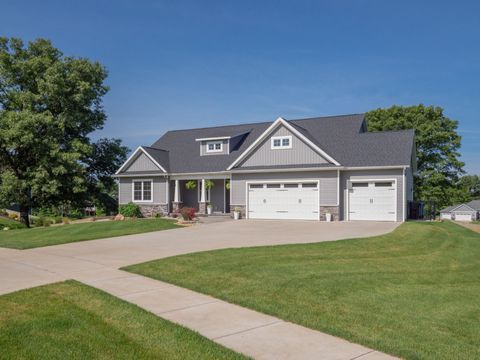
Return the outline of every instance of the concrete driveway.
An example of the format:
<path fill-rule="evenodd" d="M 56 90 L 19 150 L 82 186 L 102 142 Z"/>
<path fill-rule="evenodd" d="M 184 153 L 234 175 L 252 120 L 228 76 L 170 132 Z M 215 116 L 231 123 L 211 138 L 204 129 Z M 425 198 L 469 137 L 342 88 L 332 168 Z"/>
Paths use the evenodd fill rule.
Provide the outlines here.
<path fill-rule="evenodd" d="M 258 221 L 244 220 L 202 224 L 186 228 L 74 243 L 27 250 L 0 249 L 0 294 L 68 279 L 74 279 L 95 287 L 139 306 L 157 315 L 190 328 L 225 346 L 258 359 L 298 359 L 302 358 L 343 359 L 390 359 L 390 356 L 332 336 L 296 325 L 198 293 L 169 284 L 118 270 L 119 267 L 180 254 L 224 248 L 318 242 L 381 235 L 392 231 L 400 224 L 384 222 L 336 222 L 288 221 Z"/>

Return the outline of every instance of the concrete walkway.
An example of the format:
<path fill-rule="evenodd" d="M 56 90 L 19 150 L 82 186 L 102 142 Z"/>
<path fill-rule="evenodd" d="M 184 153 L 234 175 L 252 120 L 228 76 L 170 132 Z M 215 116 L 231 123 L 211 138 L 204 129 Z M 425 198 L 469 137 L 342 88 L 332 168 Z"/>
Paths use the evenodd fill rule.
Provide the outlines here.
<path fill-rule="evenodd" d="M 216 342 L 234 350 L 258 359 L 393 359 L 393 357 L 324 333 L 306 328 L 170 284 L 118 270 L 122 266 L 185 253 L 222 248 L 327 241 L 355 237 L 378 235 L 392 231 L 399 224 L 385 223 L 340 223 L 257 221 L 241 221 L 237 222 L 221 222 L 187 228 L 61 245 L 22 251 L 0 248 L 0 294 L 67 279 L 74 279 L 107 292 L 122 299 L 137 305 L 161 317 L 189 328 Z"/>

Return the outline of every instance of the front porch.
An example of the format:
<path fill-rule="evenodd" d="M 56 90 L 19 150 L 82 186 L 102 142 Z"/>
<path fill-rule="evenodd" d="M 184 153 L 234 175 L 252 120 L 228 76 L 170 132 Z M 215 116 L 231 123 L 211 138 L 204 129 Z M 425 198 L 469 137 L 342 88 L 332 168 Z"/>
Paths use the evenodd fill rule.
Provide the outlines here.
<path fill-rule="evenodd" d="M 221 178 L 210 178 L 206 177 L 198 178 L 191 178 L 184 177 L 180 178 L 174 178 L 170 180 L 170 193 L 171 211 L 177 211 L 183 207 L 191 207 L 197 209 L 198 214 L 203 215 L 208 214 L 208 206 L 211 206 L 211 214 L 226 214 L 230 213 L 230 190 L 229 188 L 230 178 L 225 177 Z"/>

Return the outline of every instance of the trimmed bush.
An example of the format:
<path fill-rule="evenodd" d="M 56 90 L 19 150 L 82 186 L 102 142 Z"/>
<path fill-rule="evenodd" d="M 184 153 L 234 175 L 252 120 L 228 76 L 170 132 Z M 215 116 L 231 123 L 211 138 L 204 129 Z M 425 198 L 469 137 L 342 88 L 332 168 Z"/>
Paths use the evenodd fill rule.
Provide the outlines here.
<path fill-rule="evenodd" d="M 49 227 L 51 225 L 52 221 L 48 219 L 47 218 L 44 222 L 43 226 L 45 227 Z"/>
<path fill-rule="evenodd" d="M 45 220 L 46 219 L 42 216 L 39 216 L 38 218 L 34 220 L 34 224 L 36 227 L 40 227 L 44 226 Z"/>
<path fill-rule="evenodd" d="M 180 211 L 181 214 L 184 220 L 192 220 L 195 218 L 196 210 L 195 208 L 187 207 L 183 207 Z"/>
<path fill-rule="evenodd" d="M 119 213 L 122 215 L 126 217 L 142 217 L 141 210 L 140 212 L 140 207 L 132 202 L 127 203 L 129 204 L 120 205 L 119 209 Z"/>
<path fill-rule="evenodd" d="M 62 217 L 58 216 L 54 218 L 54 223 L 57 224 L 61 224 L 63 221 Z"/>
<path fill-rule="evenodd" d="M 64 224 L 69 224 L 70 223 L 70 219 L 66 217 L 65 216 L 62 220 Z"/>
<path fill-rule="evenodd" d="M 11 219 L 14 220 L 18 220 L 19 216 L 15 213 L 11 213 L 7 216 Z"/>

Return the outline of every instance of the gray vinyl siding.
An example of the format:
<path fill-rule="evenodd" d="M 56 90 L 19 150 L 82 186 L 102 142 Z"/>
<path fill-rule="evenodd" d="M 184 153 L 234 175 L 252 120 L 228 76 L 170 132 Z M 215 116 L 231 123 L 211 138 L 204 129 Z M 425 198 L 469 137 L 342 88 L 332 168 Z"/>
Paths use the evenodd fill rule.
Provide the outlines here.
<path fill-rule="evenodd" d="M 207 152 L 207 143 L 212 141 L 201 141 L 200 144 L 200 154 L 201 156 L 220 155 L 224 155 L 229 154 L 229 141 L 230 140 L 226 139 L 221 140 L 222 144 L 222 151 L 216 152 Z"/>
<path fill-rule="evenodd" d="M 397 185 L 397 198 L 396 200 L 397 204 L 396 209 L 397 221 L 403 221 L 404 213 L 406 216 L 406 209 L 403 209 L 403 169 L 384 169 L 380 170 L 357 170 L 341 171 L 340 181 L 341 181 L 340 187 L 341 191 L 340 192 L 341 196 L 340 203 L 341 205 L 340 212 L 342 219 L 346 219 L 348 189 L 346 183 L 350 180 L 373 179 L 396 179 Z"/>
<path fill-rule="evenodd" d="M 167 180 L 163 177 L 146 177 L 141 179 L 137 178 L 127 178 L 123 177 L 119 179 L 119 204 L 125 204 L 129 202 L 133 202 L 132 196 L 132 192 L 133 180 L 153 180 L 153 202 L 139 202 L 139 204 L 167 204 Z"/>
<path fill-rule="evenodd" d="M 224 181 L 223 179 L 221 180 L 211 180 L 214 182 L 214 186 L 210 190 L 210 202 L 213 208 L 213 211 L 218 212 L 224 212 L 224 205 L 225 201 L 224 196 Z"/>
<path fill-rule="evenodd" d="M 298 172 L 270 173 L 250 173 L 232 174 L 231 185 L 231 205 L 246 205 L 246 182 L 251 181 L 266 180 L 264 181 L 283 180 L 320 180 L 320 205 L 337 205 L 337 171 L 300 171 Z"/>
<path fill-rule="evenodd" d="M 327 163 L 327 161 L 309 146 L 283 126 L 281 126 L 276 130 L 259 145 L 254 152 L 250 155 L 241 163 L 240 167 L 259 166 L 286 165 L 311 164 L 320 164 Z M 292 136 L 292 148 L 288 149 L 271 149 L 271 137 L 275 136 Z"/>
<path fill-rule="evenodd" d="M 130 172 L 155 171 L 159 171 L 160 170 L 157 165 L 155 165 L 152 161 L 147 155 L 142 152 L 139 156 L 132 160 L 132 162 L 123 172 L 127 173 Z"/>

